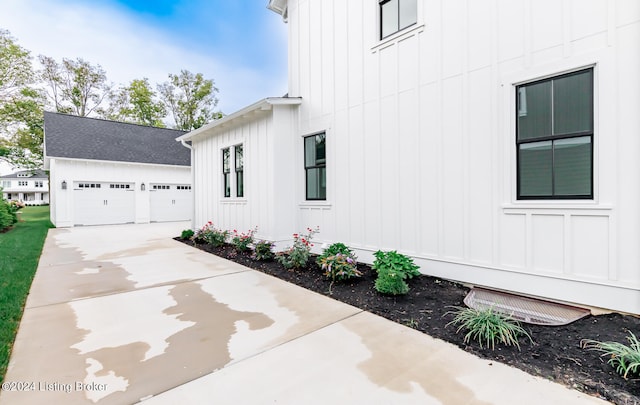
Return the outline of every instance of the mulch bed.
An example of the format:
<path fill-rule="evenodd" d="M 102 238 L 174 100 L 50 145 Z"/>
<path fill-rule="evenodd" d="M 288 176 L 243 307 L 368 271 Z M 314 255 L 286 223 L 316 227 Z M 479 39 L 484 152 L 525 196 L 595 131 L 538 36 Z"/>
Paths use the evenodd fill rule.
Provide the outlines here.
<path fill-rule="evenodd" d="M 456 333 L 457 326 L 446 326 L 454 317 L 449 313 L 454 307 L 464 306 L 463 301 L 469 289 L 457 283 L 428 276 L 420 276 L 408 281 L 410 292 L 405 296 L 387 296 L 377 293 L 374 288 L 376 272 L 367 265 L 358 265 L 364 276 L 352 281 L 332 283 L 325 278 L 313 258 L 307 269 L 296 271 L 285 270 L 277 261 L 260 262 L 252 260 L 249 253 L 237 252 L 229 245 L 218 248 L 207 245 L 195 245 L 200 249 L 260 271 L 370 312 L 451 343 L 482 358 L 498 361 L 520 369 L 528 373 L 560 383 L 572 388 L 607 400 L 617 404 L 640 404 L 640 379 L 624 379 L 596 352 L 583 349 L 580 344 L 582 339 L 592 339 L 600 341 L 615 341 L 626 344 L 630 331 L 640 337 L 640 318 L 616 313 L 586 317 L 565 326 L 543 326 L 522 324 L 534 340 L 533 345 L 525 338 L 520 339 L 520 352 L 516 347 L 498 346 L 493 350 L 487 348 L 481 349 L 476 342 L 463 344 L 464 332 Z M 192 241 L 177 239 L 193 246 Z"/>

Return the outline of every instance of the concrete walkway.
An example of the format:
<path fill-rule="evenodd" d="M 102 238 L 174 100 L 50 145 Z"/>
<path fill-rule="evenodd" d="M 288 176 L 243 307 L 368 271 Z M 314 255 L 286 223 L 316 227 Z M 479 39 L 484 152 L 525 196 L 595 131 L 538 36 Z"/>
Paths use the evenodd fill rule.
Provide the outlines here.
<path fill-rule="evenodd" d="M 0 400 L 0 404 L 126 404 L 142 401 L 146 404 L 359 404 L 598 404 L 602 401 L 495 362 L 481 360 L 449 344 L 358 309 L 171 240 L 189 224 L 173 223 L 53 229 L 49 232 L 16 341 Z"/>

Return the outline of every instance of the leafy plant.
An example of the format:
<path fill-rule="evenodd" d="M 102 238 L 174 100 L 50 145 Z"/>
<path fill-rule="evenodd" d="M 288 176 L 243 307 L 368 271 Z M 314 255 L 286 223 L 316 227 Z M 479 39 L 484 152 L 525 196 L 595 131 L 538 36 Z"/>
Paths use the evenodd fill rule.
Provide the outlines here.
<path fill-rule="evenodd" d="M 640 376 L 640 342 L 636 336 L 629 330 L 630 336 L 627 337 L 630 347 L 618 342 L 601 342 L 589 339 L 586 339 L 581 342 L 583 348 L 603 352 L 602 356 L 610 356 L 608 363 L 625 379 L 630 375 Z"/>
<path fill-rule="evenodd" d="M 273 243 L 263 240 L 255 243 L 253 247 L 254 251 L 252 255 L 252 259 L 261 261 L 265 261 L 273 259 L 275 255 L 272 250 L 274 246 Z"/>
<path fill-rule="evenodd" d="M 339 242 L 337 242 L 324 249 L 321 255 L 319 255 L 316 261 L 319 266 L 322 266 L 322 260 L 330 256 L 334 256 L 338 254 L 349 256 L 354 260 L 356 260 L 356 257 L 353 251 L 344 244 Z"/>
<path fill-rule="evenodd" d="M 508 316 L 495 311 L 491 308 L 479 309 L 456 307 L 458 310 L 451 312 L 446 312 L 455 314 L 455 318 L 446 325 L 459 325 L 456 333 L 460 332 L 463 328 L 468 331 L 464 338 L 464 343 L 468 343 L 471 340 L 476 340 L 480 344 L 480 348 L 483 348 L 483 342 L 488 349 L 489 345 L 494 351 L 496 342 L 501 343 L 507 346 L 515 345 L 520 350 L 519 342 L 518 340 L 519 336 L 526 336 L 530 342 L 533 342 L 529 334 L 520 326 L 519 322 Z"/>
<path fill-rule="evenodd" d="M 374 255 L 376 258 L 373 264 L 373 268 L 377 271 L 378 276 L 375 283 L 375 289 L 382 294 L 401 295 L 405 294 L 410 290 L 405 280 L 420 275 L 419 268 L 410 257 L 406 256 L 395 251 L 383 252 L 379 250 Z"/>
<path fill-rule="evenodd" d="M 320 230 L 317 228 L 315 229 L 307 228 L 307 234 L 293 234 L 294 241 L 293 242 L 293 246 L 286 250 L 277 254 L 276 253 L 276 258 L 281 265 L 288 269 L 298 269 L 306 267 L 310 256 L 311 247 L 313 246 L 310 239 Z"/>
<path fill-rule="evenodd" d="M 337 253 L 334 255 L 325 257 L 320 260 L 320 265 L 326 277 L 332 279 L 333 282 L 361 276 L 362 274 L 357 268 L 357 263 L 351 255 L 341 253 Z"/>
<path fill-rule="evenodd" d="M 204 226 L 195 232 L 192 238 L 195 243 L 210 244 L 215 247 L 219 247 L 223 245 L 226 241 L 228 236 L 228 231 L 218 229 L 214 227 L 212 222 L 208 221 Z"/>
<path fill-rule="evenodd" d="M 248 251 L 249 247 L 254 241 L 254 235 L 257 230 L 257 227 L 251 230 L 250 230 L 245 233 L 240 233 L 236 230 L 233 230 L 233 235 L 231 240 L 231 244 L 235 247 L 236 250 L 241 251 Z"/>
<path fill-rule="evenodd" d="M 194 235 L 194 231 L 190 229 L 186 229 L 182 231 L 181 235 L 181 239 L 191 239 Z"/>

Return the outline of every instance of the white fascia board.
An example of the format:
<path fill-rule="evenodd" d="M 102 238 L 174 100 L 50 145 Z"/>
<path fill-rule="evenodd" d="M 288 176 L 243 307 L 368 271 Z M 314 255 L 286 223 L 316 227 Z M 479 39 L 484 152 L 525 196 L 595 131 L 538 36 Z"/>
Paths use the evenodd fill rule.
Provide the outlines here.
<path fill-rule="evenodd" d="M 270 111 L 273 105 L 299 105 L 302 103 L 302 99 L 298 97 L 269 97 L 261 100 L 242 109 L 220 119 L 211 122 L 195 130 L 176 138 L 176 141 L 188 141 L 198 135 L 212 132 L 215 128 L 228 125 L 249 115 L 259 111 Z"/>
<path fill-rule="evenodd" d="M 76 158 L 60 157 L 50 157 L 47 159 L 62 161 L 80 162 L 93 163 L 105 164 L 128 165 L 135 165 L 146 166 L 159 167 L 178 168 L 188 170 L 190 170 L 191 166 L 179 165 L 175 165 L 152 163 L 135 162 L 117 161 L 112 161 L 89 159 Z"/>

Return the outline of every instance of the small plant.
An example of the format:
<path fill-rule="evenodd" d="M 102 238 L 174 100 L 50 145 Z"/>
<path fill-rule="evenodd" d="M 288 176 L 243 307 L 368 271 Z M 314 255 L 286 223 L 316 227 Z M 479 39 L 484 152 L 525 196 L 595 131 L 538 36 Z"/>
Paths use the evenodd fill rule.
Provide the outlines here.
<path fill-rule="evenodd" d="M 275 256 L 273 252 L 273 247 L 274 247 L 273 243 L 264 240 L 258 242 L 254 244 L 253 248 L 254 252 L 253 252 L 251 257 L 255 260 L 262 261 L 272 260 Z"/>
<path fill-rule="evenodd" d="M 640 376 L 640 342 L 636 336 L 629 330 L 630 336 L 626 337 L 630 344 L 629 346 L 616 342 L 601 342 L 589 339 L 586 339 L 581 342 L 582 348 L 603 352 L 602 356 L 610 356 L 608 363 L 621 375 L 626 379 L 629 375 L 634 376 Z"/>
<path fill-rule="evenodd" d="M 515 345 L 520 350 L 518 339 L 522 335 L 527 337 L 531 343 L 533 342 L 529 334 L 520 326 L 519 322 L 508 316 L 495 311 L 491 308 L 481 309 L 466 308 L 456 307 L 457 310 L 452 312 L 446 312 L 455 314 L 455 319 L 446 325 L 459 325 L 456 334 L 463 329 L 468 331 L 464 338 L 464 344 L 469 343 L 470 340 L 476 340 L 480 344 L 480 348 L 483 348 L 483 342 L 488 349 L 489 345 L 494 351 L 496 342 L 501 343 L 507 346 Z"/>
<path fill-rule="evenodd" d="M 243 252 L 248 250 L 250 245 L 254 242 L 254 235 L 257 230 L 257 227 L 251 230 L 250 230 L 245 233 L 240 233 L 236 230 L 233 230 L 233 234 L 232 236 L 231 243 L 237 251 L 241 251 Z"/>
<path fill-rule="evenodd" d="M 409 318 L 411 319 L 404 319 L 402 320 L 405 326 L 409 327 L 413 329 L 418 329 L 419 325 L 418 321 L 417 321 L 413 318 Z"/>
<path fill-rule="evenodd" d="M 208 243 L 215 247 L 219 247 L 223 245 L 226 241 L 228 235 L 228 231 L 218 229 L 214 227 L 212 222 L 208 221 L 205 225 L 194 233 L 192 239 L 195 243 L 199 243 L 203 244 Z"/>
<path fill-rule="evenodd" d="M 186 229 L 182 231 L 181 235 L 181 239 L 185 240 L 190 239 L 194 236 L 194 231 L 190 229 Z"/>
<path fill-rule="evenodd" d="M 320 265 L 326 277 L 331 279 L 333 282 L 361 276 L 362 274 L 357 268 L 357 263 L 351 255 L 341 253 L 337 253 L 334 255 L 322 258 L 320 262 Z"/>
<path fill-rule="evenodd" d="M 316 261 L 319 266 L 322 266 L 322 260 L 330 256 L 334 256 L 339 253 L 343 255 L 350 256 L 354 260 L 356 260 L 356 257 L 352 250 L 342 243 L 338 242 L 331 245 L 325 249 L 323 251 L 321 255 L 319 255 Z"/>
<path fill-rule="evenodd" d="M 373 264 L 373 268 L 377 271 L 378 276 L 375 283 L 375 289 L 382 294 L 403 295 L 408 293 L 409 288 L 405 280 L 420 275 L 419 267 L 413 263 L 413 260 L 409 257 L 394 251 L 385 252 L 377 251 L 374 255 L 376 259 Z"/>
<path fill-rule="evenodd" d="M 307 228 L 307 234 L 293 234 L 294 241 L 293 242 L 293 246 L 286 250 L 277 254 L 276 253 L 276 258 L 280 264 L 284 266 L 287 269 L 298 269 L 306 267 L 310 256 L 311 247 L 313 246 L 310 239 L 320 230 L 317 228 L 315 229 Z"/>

